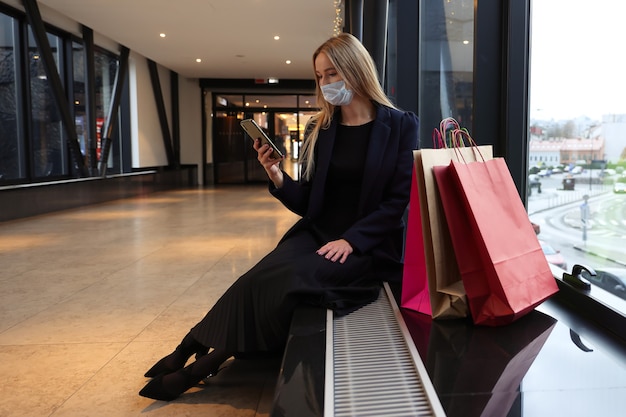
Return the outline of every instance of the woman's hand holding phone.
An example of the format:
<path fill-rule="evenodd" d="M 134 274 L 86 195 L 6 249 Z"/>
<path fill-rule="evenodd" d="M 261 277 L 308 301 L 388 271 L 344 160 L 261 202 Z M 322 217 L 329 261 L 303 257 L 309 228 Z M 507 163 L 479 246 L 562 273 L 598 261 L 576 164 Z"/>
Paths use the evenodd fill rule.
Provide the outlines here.
<path fill-rule="evenodd" d="M 281 188 L 283 184 L 283 173 L 278 164 L 285 158 L 278 158 L 280 159 L 273 158 L 274 149 L 268 143 L 262 144 L 261 143 L 260 139 L 255 139 L 253 143 L 253 147 L 257 152 L 258 156 L 257 157 L 258 160 L 264 168 L 269 178 L 274 184 L 276 188 Z"/>

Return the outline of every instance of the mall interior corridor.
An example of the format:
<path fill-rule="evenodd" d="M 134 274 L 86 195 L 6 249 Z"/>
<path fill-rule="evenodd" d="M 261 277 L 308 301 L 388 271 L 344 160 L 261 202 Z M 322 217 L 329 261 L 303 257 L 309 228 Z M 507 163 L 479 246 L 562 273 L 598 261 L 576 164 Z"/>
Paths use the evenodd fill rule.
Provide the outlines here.
<path fill-rule="evenodd" d="M 207 382 L 207 386 L 194 388 L 171 403 L 150 400 L 136 395 L 149 380 L 142 375 L 153 363 L 172 350 L 187 332 L 206 312 L 235 279 L 271 249 L 297 218 L 268 193 L 264 185 L 255 185 L 171 191 L 19 220 L 0 223 L 0 368 L 2 392 L 0 399 L 0 416 L 73 416 L 269 416 L 281 357 L 267 360 L 230 360 L 224 370 Z"/>

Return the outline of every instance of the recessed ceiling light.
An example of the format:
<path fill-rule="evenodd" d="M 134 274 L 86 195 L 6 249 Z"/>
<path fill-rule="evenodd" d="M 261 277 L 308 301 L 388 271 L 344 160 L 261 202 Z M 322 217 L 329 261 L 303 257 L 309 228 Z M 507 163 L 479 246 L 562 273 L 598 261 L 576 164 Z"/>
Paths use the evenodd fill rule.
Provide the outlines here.
<path fill-rule="evenodd" d="M 291 64 L 291 60 L 287 60 L 285 61 L 287 65 Z"/>
<path fill-rule="evenodd" d="M 279 40 L 280 38 L 280 36 L 279 35 L 275 35 L 274 38 L 274 40 Z"/>
<path fill-rule="evenodd" d="M 202 59 L 198 58 L 196 60 L 197 63 L 201 63 L 202 61 Z"/>
<path fill-rule="evenodd" d="M 468 43 L 469 45 L 469 40 L 463 40 L 463 44 L 467 45 Z"/>
<path fill-rule="evenodd" d="M 166 36 L 166 34 L 164 33 L 160 33 L 160 35 L 158 35 L 162 38 L 165 38 Z"/>

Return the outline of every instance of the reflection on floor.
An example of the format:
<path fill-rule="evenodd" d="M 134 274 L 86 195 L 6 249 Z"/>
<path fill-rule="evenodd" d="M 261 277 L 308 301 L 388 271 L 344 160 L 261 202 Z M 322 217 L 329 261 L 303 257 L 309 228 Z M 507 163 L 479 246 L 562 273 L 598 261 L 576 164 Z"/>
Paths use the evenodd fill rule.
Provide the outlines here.
<path fill-rule="evenodd" d="M 273 247 L 296 218 L 267 193 L 265 185 L 173 191 L 0 224 L 0 372 L 3 380 L 0 401 L 0 416 L 213 416 L 267 416 L 270 408 L 281 359 L 260 361 L 233 360 L 225 370 L 208 381 L 208 387 L 193 389 L 171 403 L 153 401 L 136 395 L 147 381 L 142 375 L 155 361 L 172 350 L 188 330 L 199 320 L 231 283 Z"/>

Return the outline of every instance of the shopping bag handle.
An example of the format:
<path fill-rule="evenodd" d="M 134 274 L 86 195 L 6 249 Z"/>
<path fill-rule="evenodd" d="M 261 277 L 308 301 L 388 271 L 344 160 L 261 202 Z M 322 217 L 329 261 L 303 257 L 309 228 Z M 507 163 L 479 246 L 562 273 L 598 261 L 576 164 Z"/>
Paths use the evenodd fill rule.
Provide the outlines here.
<path fill-rule="evenodd" d="M 464 163 L 466 162 L 461 152 L 458 151 L 459 148 L 472 147 L 475 153 L 478 153 L 480 160 L 485 161 L 485 159 L 477 145 L 467 129 L 461 127 L 457 120 L 451 117 L 448 117 L 441 120 L 439 124 L 439 129 L 435 128 L 432 135 L 434 147 L 438 149 L 449 148 L 455 149 L 455 152 Z"/>
<path fill-rule="evenodd" d="M 459 124 L 453 117 L 449 117 L 441 120 L 439 124 L 439 129 L 435 128 L 433 131 L 433 143 L 435 147 L 439 149 L 444 148 L 450 148 L 453 142 L 452 137 L 453 133 L 461 128 Z"/>

